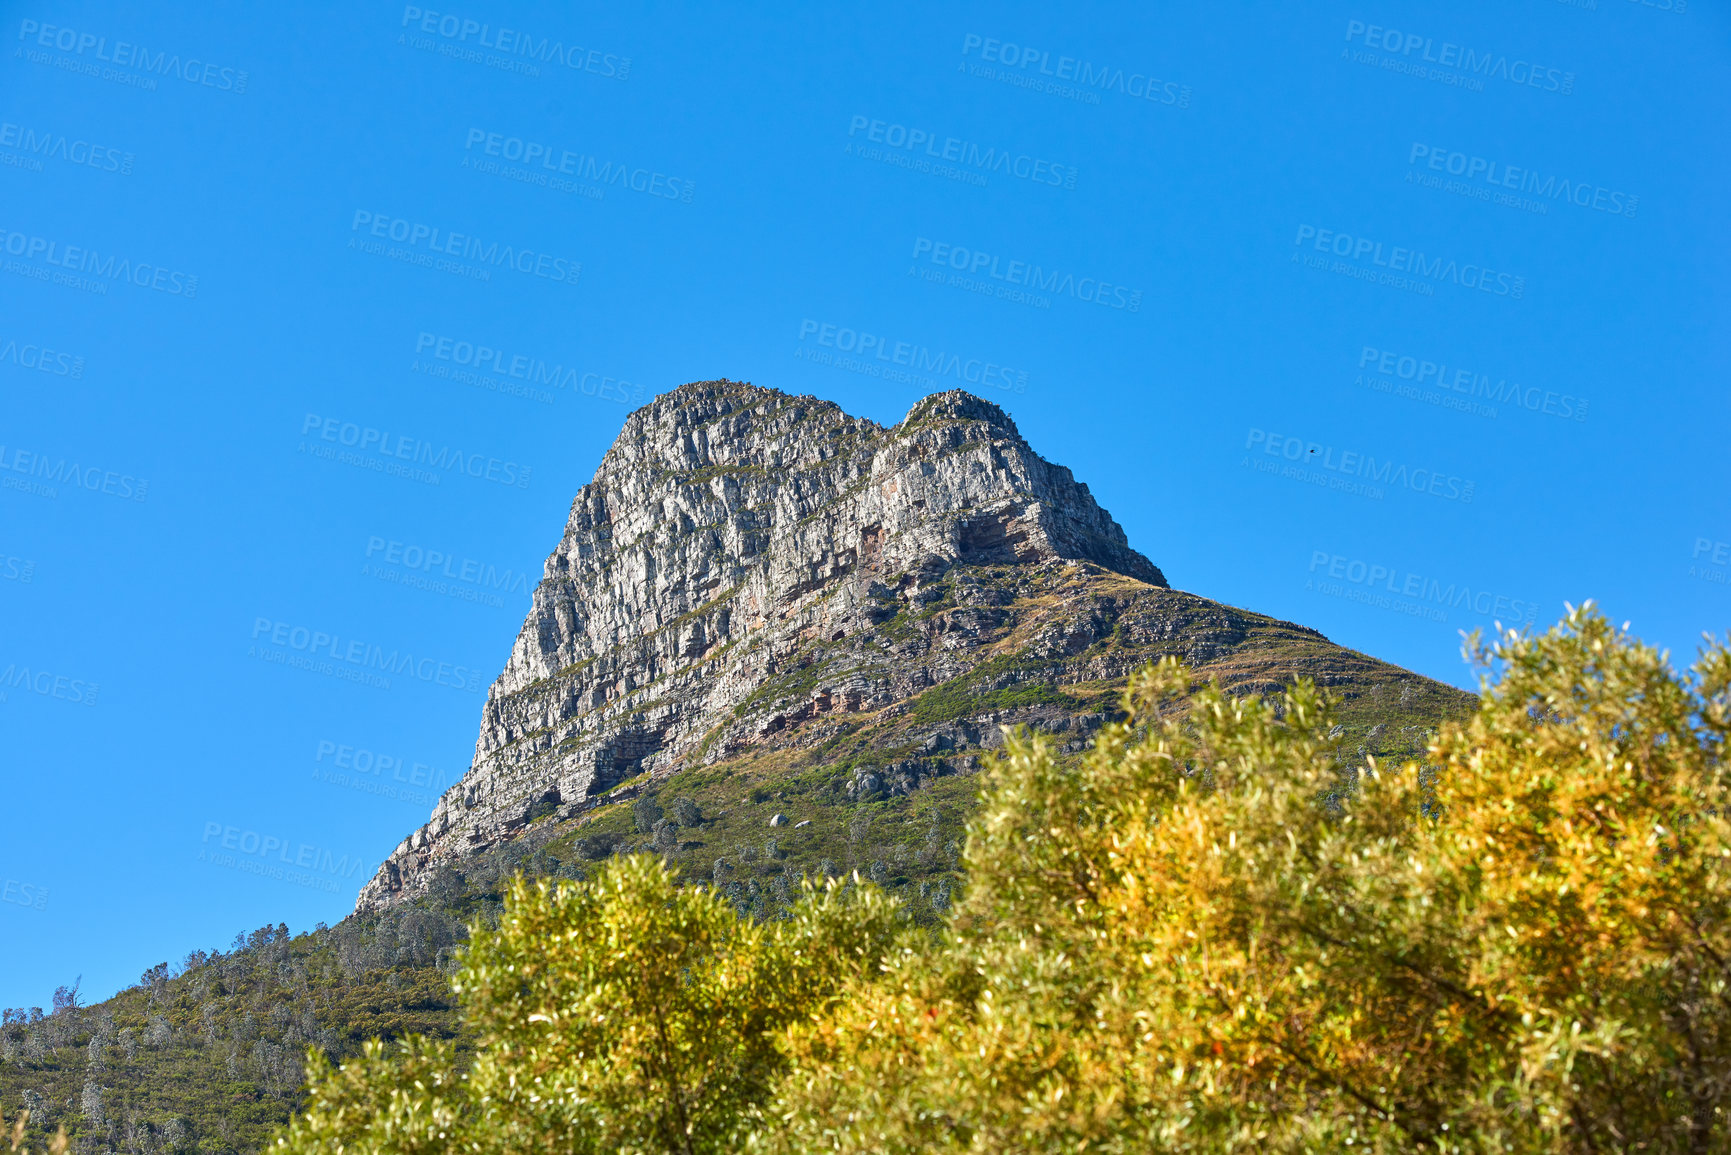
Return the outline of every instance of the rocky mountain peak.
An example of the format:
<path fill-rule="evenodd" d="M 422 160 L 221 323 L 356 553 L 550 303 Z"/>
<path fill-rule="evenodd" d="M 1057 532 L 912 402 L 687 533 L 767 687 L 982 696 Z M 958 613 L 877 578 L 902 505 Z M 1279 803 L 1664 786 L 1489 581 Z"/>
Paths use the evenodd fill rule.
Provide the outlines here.
<path fill-rule="evenodd" d="M 961 390 L 952 390 L 926 397 L 914 405 L 897 429 L 901 430 L 926 421 L 980 421 L 1000 429 L 1006 437 L 1021 441 L 1020 435 L 1012 419 L 996 404 Z"/>
<path fill-rule="evenodd" d="M 928 397 L 892 430 L 846 414 L 832 403 L 730 381 L 684 385 L 632 414 L 592 480 L 574 499 L 563 539 L 551 557 L 507 669 L 489 694 L 492 701 L 694 613 L 722 589 L 739 593 L 726 619 L 742 608 L 756 612 L 752 621 L 863 566 L 874 572 L 909 571 L 967 557 L 1028 561 L 1057 557 L 1084 558 L 1154 584 L 1165 584 L 1159 570 L 1129 547 L 1121 529 L 1067 470 L 1039 459 L 999 407 L 960 391 Z"/>
<path fill-rule="evenodd" d="M 1292 639 L 1341 654 L 1315 634 L 1176 592 L 1069 470 L 1040 458 L 997 405 L 958 390 L 925 397 L 893 428 L 848 415 L 833 403 L 726 380 L 688 383 L 632 413 L 590 482 L 577 493 L 505 667 L 488 693 L 471 767 L 361 892 L 358 909 L 377 908 L 422 891 L 436 868 L 454 867 L 526 831 L 583 817 L 611 792 L 774 748 L 805 752 L 839 733 L 857 734 L 855 762 L 877 748 L 950 752 L 865 775 L 906 789 L 972 761 L 960 751 L 995 744 L 1004 721 L 1064 729 L 1148 658 L 1175 651 L 1202 665 L 1260 644 L 1255 661 L 1236 660 L 1231 676 L 1254 682 Z"/>

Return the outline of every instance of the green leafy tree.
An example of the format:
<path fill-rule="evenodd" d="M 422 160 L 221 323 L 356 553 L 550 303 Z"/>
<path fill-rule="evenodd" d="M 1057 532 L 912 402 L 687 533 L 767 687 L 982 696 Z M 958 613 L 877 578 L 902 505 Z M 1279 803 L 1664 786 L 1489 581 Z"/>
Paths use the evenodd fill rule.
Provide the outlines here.
<path fill-rule="evenodd" d="M 1715 1151 L 1729 1150 L 1731 879 L 1722 751 L 1731 714 L 1731 651 L 1711 644 L 1688 677 L 1675 674 L 1661 654 L 1612 628 L 1589 605 L 1541 637 L 1511 635 L 1473 653 L 1490 673 L 1479 713 L 1436 738 L 1432 769 L 1349 765 L 1331 741 L 1329 702 L 1302 680 L 1280 708 L 1205 688 L 1183 709 L 1186 675 L 1171 662 L 1132 681 L 1124 723 L 1105 729 L 1078 770 L 1060 764 L 1045 741 L 1016 738 L 991 776 L 965 852 L 970 885 L 939 950 L 895 957 L 814 1022 L 790 1025 L 785 1042 L 794 1064 L 757 1145 L 792 1151 L 1236 1151 L 1240 1150 Z"/>
<path fill-rule="evenodd" d="M 374 1042 L 360 1059 L 335 1069 L 315 1053 L 309 1065 L 309 1106 L 279 1141 L 279 1150 L 298 1152 L 551 1151 L 715 1152 L 736 1150 L 786 1064 L 774 1041 L 787 1025 L 821 1010 L 843 983 L 875 969 L 897 926 L 896 905 L 869 887 L 810 889 L 785 920 L 760 924 L 738 917 L 726 899 L 702 888 L 681 888 L 658 859 L 633 855 L 603 867 L 586 883 L 534 884 L 515 879 L 496 929 L 475 929 L 455 985 L 480 1048 L 471 1070 L 458 1073 L 449 1044 L 416 1040 L 394 1051 Z"/>
<path fill-rule="evenodd" d="M 308 1109 L 281 1141 L 287 1151 L 972 1151 L 1731 1151 L 1731 813 L 1722 761 L 1731 719 L 1731 647 L 1712 641 L 1687 675 L 1587 606 L 1542 636 L 1511 634 L 1470 651 L 1486 672 L 1479 712 L 1435 736 L 1426 765 L 1385 766 L 1344 756 L 1327 695 L 1302 679 L 1277 704 L 1193 687 L 1175 660 L 1132 678 L 1120 722 L 1104 728 L 1079 763 L 1061 760 L 1044 739 L 1014 734 L 988 776 L 963 854 L 969 882 L 937 938 L 895 937 L 896 909 L 868 885 L 809 891 L 787 921 L 752 923 L 712 890 L 679 887 L 659 860 L 639 855 L 606 866 L 586 885 L 513 885 L 499 927 L 476 931 L 456 985 L 482 1049 L 466 1073 L 447 1044 L 376 1045 L 338 1070 L 314 1056 Z"/>

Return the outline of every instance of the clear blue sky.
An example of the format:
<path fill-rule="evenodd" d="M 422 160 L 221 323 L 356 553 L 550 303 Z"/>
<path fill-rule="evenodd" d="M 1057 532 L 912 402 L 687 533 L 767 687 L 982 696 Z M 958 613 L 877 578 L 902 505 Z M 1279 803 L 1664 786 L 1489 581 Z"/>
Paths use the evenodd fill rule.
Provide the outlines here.
<path fill-rule="evenodd" d="M 925 393 L 976 376 L 1044 456 L 1071 466 L 1178 588 L 1318 627 L 1338 642 L 1468 687 L 1458 631 L 1592 597 L 1682 656 L 1731 615 L 1731 500 L 1727 500 L 1727 12 L 1702 0 L 1522 0 L 1470 5 L 1366 1 L 1301 5 L 869 5 L 766 19 L 729 6 L 659 6 L 635 15 L 566 6 L 229 5 L 200 18 L 100 4 L 9 6 L 0 41 L 0 753 L 0 1005 L 41 1004 L 77 974 L 101 997 L 157 962 L 281 919 L 296 931 L 346 915 L 359 885 L 469 761 L 485 688 L 501 668 L 568 507 L 634 404 L 689 380 L 724 376 L 822 397 L 887 424 Z"/>

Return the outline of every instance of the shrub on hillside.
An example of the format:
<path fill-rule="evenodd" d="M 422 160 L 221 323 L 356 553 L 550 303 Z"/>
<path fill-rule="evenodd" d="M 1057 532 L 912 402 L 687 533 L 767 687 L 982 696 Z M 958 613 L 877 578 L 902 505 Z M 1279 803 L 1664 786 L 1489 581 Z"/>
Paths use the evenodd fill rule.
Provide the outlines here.
<path fill-rule="evenodd" d="M 1012 736 L 989 775 L 963 851 L 967 889 L 925 895 L 947 918 L 941 934 L 894 937 L 896 910 L 859 880 L 808 894 L 787 922 L 755 923 L 715 890 L 678 888 L 659 860 L 639 855 L 604 866 L 593 883 L 550 889 L 517 881 L 496 931 L 477 927 L 458 986 L 484 1048 L 467 1076 L 444 1045 L 416 1043 L 333 1069 L 314 1055 L 308 1110 L 283 1140 L 285 1151 L 579 1150 L 950 1151 L 1702 1151 L 1731 1149 L 1731 874 L 1731 821 L 1722 754 L 1731 723 L 1731 647 L 1712 642 L 1687 676 L 1586 606 L 1542 636 L 1510 634 L 1471 652 L 1487 673 L 1479 713 L 1435 737 L 1427 765 L 1388 766 L 1344 755 L 1326 695 L 1302 680 L 1276 702 L 1192 687 L 1173 659 L 1131 679 L 1120 722 L 1102 728 L 1080 763 L 1061 761 L 1045 738 Z M 868 816 L 848 832 L 859 850 Z"/>
<path fill-rule="evenodd" d="M 315 1050 L 309 1059 L 309 1103 L 277 1145 L 283 1152 L 587 1151 L 735 1152 L 786 1063 L 775 1043 L 784 1027 L 819 1010 L 845 982 L 869 971 L 888 947 L 896 921 L 894 904 L 870 889 L 809 888 L 785 920 L 763 924 L 739 917 L 725 897 L 704 888 L 680 888 L 659 859 L 637 854 L 609 862 L 584 884 L 513 882 L 497 928 L 475 928 L 455 986 L 480 1049 L 472 1068 L 460 1073 L 451 1044 L 414 1040 L 396 1050 L 371 1042 L 362 1058 L 334 1069 Z"/>
<path fill-rule="evenodd" d="M 1258 1150 L 1697 1151 L 1731 1147 L 1726 1101 L 1731 1069 L 1731 825 L 1722 755 L 1731 720 L 1731 649 L 1712 643 L 1688 676 L 1677 676 L 1661 654 L 1614 629 L 1589 606 L 1541 637 L 1509 635 L 1473 654 L 1489 674 L 1478 715 L 1436 738 L 1432 768 L 1345 764 L 1332 738 L 1329 702 L 1301 681 L 1279 708 L 1204 689 L 1183 709 L 1186 675 L 1170 662 L 1132 681 L 1123 724 L 1106 728 L 1078 771 L 1059 764 L 1044 740 L 1016 739 L 990 777 L 964 853 L 969 883 L 939 950 L 892 959 L 881 975 L 847 993 L 833 1014 L 788 1030 L 792 1069 L 760 1142 L 778 1150 L 909 1151 Z"/>

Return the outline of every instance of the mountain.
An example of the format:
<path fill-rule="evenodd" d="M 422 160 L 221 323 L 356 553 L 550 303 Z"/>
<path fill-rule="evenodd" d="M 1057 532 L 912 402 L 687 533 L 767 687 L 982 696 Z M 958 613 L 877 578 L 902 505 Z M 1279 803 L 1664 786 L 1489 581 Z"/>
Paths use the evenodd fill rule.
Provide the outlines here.
<path fill-rule="evenodd" d="M 892 428 L 847 415 L 833 404 L 727 380 L 686 385 L 632 414 L 591 481 L 577 495 L 506 667 L 489 691 L 472 766 L 360 893 L 357 910 L 374 910 L 425 892 L 437 866 L 458 868 L 546 816 L 556 823 L 589 813 L 623 782 L 651 790 L 680 772 L 741 761 L 766 782 L 797 763 L 830 766 L 832 795 L 912 794 L 926 781 L 972 768 L 1009 723 L 1028 723 L 1081 739 L 1103 720 L 1125 675 L 1152 658 L 1173 652 L 1239 691 L 1273 692 L 1300 673 L 1348 692 L 1349 713 L 1364 713 L 1364 733 L 1382 719 L 1360 699 L 1395 681 L 1458 707 L 1464 697 L 1330 644 L 1318 633 L 1174 591 L 1069 470 L 1041 459 L 998 406 L 958 390 L 925 398 Z M 1413 749 L 1416 735 L 1385 731 L 1382 748 Z"/>
<path fill-rule="evenodd" d="M 857 872 L 905 897 L 911 918 L 935 924 L 958 884 L 957 855 L 979 768 L 1008 725 L 1033 726 L 1075 755 L 1113 712 L 1126 675 L 1169 653 L 1240 695 L 1272 695 L 1303 674 L 1341 698 L 1338 736 L 1344 749 L 1396 758 L 1421 755 L 1427 730 L 1472 710 L 1473 696 L 1333 644 L 1316 631 L 1176 591 L 1068 469 L 1042 460 L 998 406 L 959 391 L 924 398 L 893 428 L 850 416 L 831 403 L 726 380 L 687 384 L 635 412 L 574 502 L 504 670 L 489 691 L 470 768 L 363 888 L 351 918 L 304 936 L 266 926 L 221 951 L 155 970 L 107 1003 L 41 1017 L 9 1012 L 0 1032 L 0 1104 L 10 1116 L 28 1096 L 44 1120 L 127 1151 L 256 1150 L 296 1101 L 300 1055 L 309 1042 L 346 1056 L 367 1037 L 415 1031 L 462 1037 L 445 975 L 468 922 L 497 917 L 501 881 L 514 871 L 576 879 L 607 855 L 653 851 L 687 879 L 711 881 L 745 910 L 770 918 L 804 875 Z"/>

